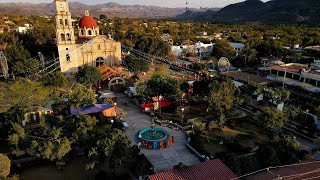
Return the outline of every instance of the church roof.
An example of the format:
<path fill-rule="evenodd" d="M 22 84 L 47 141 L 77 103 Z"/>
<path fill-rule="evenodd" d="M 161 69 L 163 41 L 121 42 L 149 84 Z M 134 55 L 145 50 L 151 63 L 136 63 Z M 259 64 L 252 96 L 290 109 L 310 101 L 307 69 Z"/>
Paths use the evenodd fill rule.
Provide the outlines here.
<path fill-rule="evenodd" d="M 92 16 L 85 16 L 81 18 L 79 22 L 79 27 L 82 28 L 97 28 L 97 23 Z"/>

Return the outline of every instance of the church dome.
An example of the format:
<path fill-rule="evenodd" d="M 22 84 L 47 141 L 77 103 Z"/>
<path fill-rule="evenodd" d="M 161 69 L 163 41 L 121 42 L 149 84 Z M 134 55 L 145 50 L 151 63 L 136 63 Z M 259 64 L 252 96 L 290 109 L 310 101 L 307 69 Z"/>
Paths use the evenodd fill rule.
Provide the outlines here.
<path fill-rule="evenodd" d="M 82 28 L 97 28 L 97 23 L 94 19 L 94 18 L 88 15 L 87 15 L 83 17 L 82 17 L 79 22 L 79 27 Z"/>

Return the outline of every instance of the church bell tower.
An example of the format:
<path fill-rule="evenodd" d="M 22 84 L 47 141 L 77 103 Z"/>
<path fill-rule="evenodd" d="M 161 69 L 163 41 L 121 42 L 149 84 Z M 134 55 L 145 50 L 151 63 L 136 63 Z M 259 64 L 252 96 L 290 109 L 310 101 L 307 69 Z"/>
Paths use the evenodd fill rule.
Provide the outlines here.
<path fill-rule="evenodd" d="M 69 10 L 68 0 L 54 0 L 54 1 L 56 5 L 56 17 L 55 15 L 56 21 L 56 40 L 58 45 L 63 44 L 75 44 L 74 27 L 73 29 L 72 23 L 71 14 Z"/>

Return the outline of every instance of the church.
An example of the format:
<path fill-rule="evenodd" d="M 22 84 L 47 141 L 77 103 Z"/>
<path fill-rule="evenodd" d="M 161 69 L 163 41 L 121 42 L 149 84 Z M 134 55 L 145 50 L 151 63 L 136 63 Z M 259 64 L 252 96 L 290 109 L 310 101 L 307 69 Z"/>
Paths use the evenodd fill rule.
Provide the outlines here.
<path fill-rule="evenodd" d="M 80 19 L 78 29 L 78 36 L 75 35 L 75 30 L 72 24 L 71 12 L 69 11 L 69 7 L 68 0 L 55 0 L 56 10 L 55 21 L 56 19 L 56 41 L 58 49 L 61 72 L 67 74 L 72 74 L 77 72 L 78 68 L 86 64 L 97 67 L 102 64 L 104 64 L 112 66 L 121 62 L 121 43 L 116 41 L 109 35 L 101 35 L 97 23 L 92 16 L 89 15 L 89 11 L 85 11 L 85 16 Z"/>

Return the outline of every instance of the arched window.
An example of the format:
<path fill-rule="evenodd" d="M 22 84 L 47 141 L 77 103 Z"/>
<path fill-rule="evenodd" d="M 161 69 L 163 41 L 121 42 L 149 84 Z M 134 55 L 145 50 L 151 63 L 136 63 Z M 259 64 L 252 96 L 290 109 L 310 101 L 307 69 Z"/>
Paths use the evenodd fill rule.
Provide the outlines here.
<path fill-rule="evenodd" d="M 59 18 L 60 26 L 63 26 L 63 21 L 64 20 L 60 19 Z"/>
<path fill-rule="evenodd" d="M 66 18 L 65 20 L 65 26 L 69 25 L 68 24 L 68 22 Z"/>
<path fill-rule="evenodd" d="M 70 62 L 70 55 L 68 54 L 66 54 L 66 61 Z"/>
<path fill-rule="evenodd" d="M 67 33 L 66 37 L 67 35 L 67 40 L 70 41 L 71 39 L 71 37 L 69 33 Z"/>
<path fill-rule="evenodd" d="M 90 30 L 88 30 L 88 35 L 92 35 L 92 31 Z"/>
<path fill-rule="evenodd" d="M 101 50 L 101 45 L 99 43 L 97 49 L 100 50 Z"/>
<path fill-rule="evenodd" d="M 61 35 L 61 41 L 65 41 L 66 39 L 65 38 L 65 34 L 61 33 L 60 37 Z"/>

